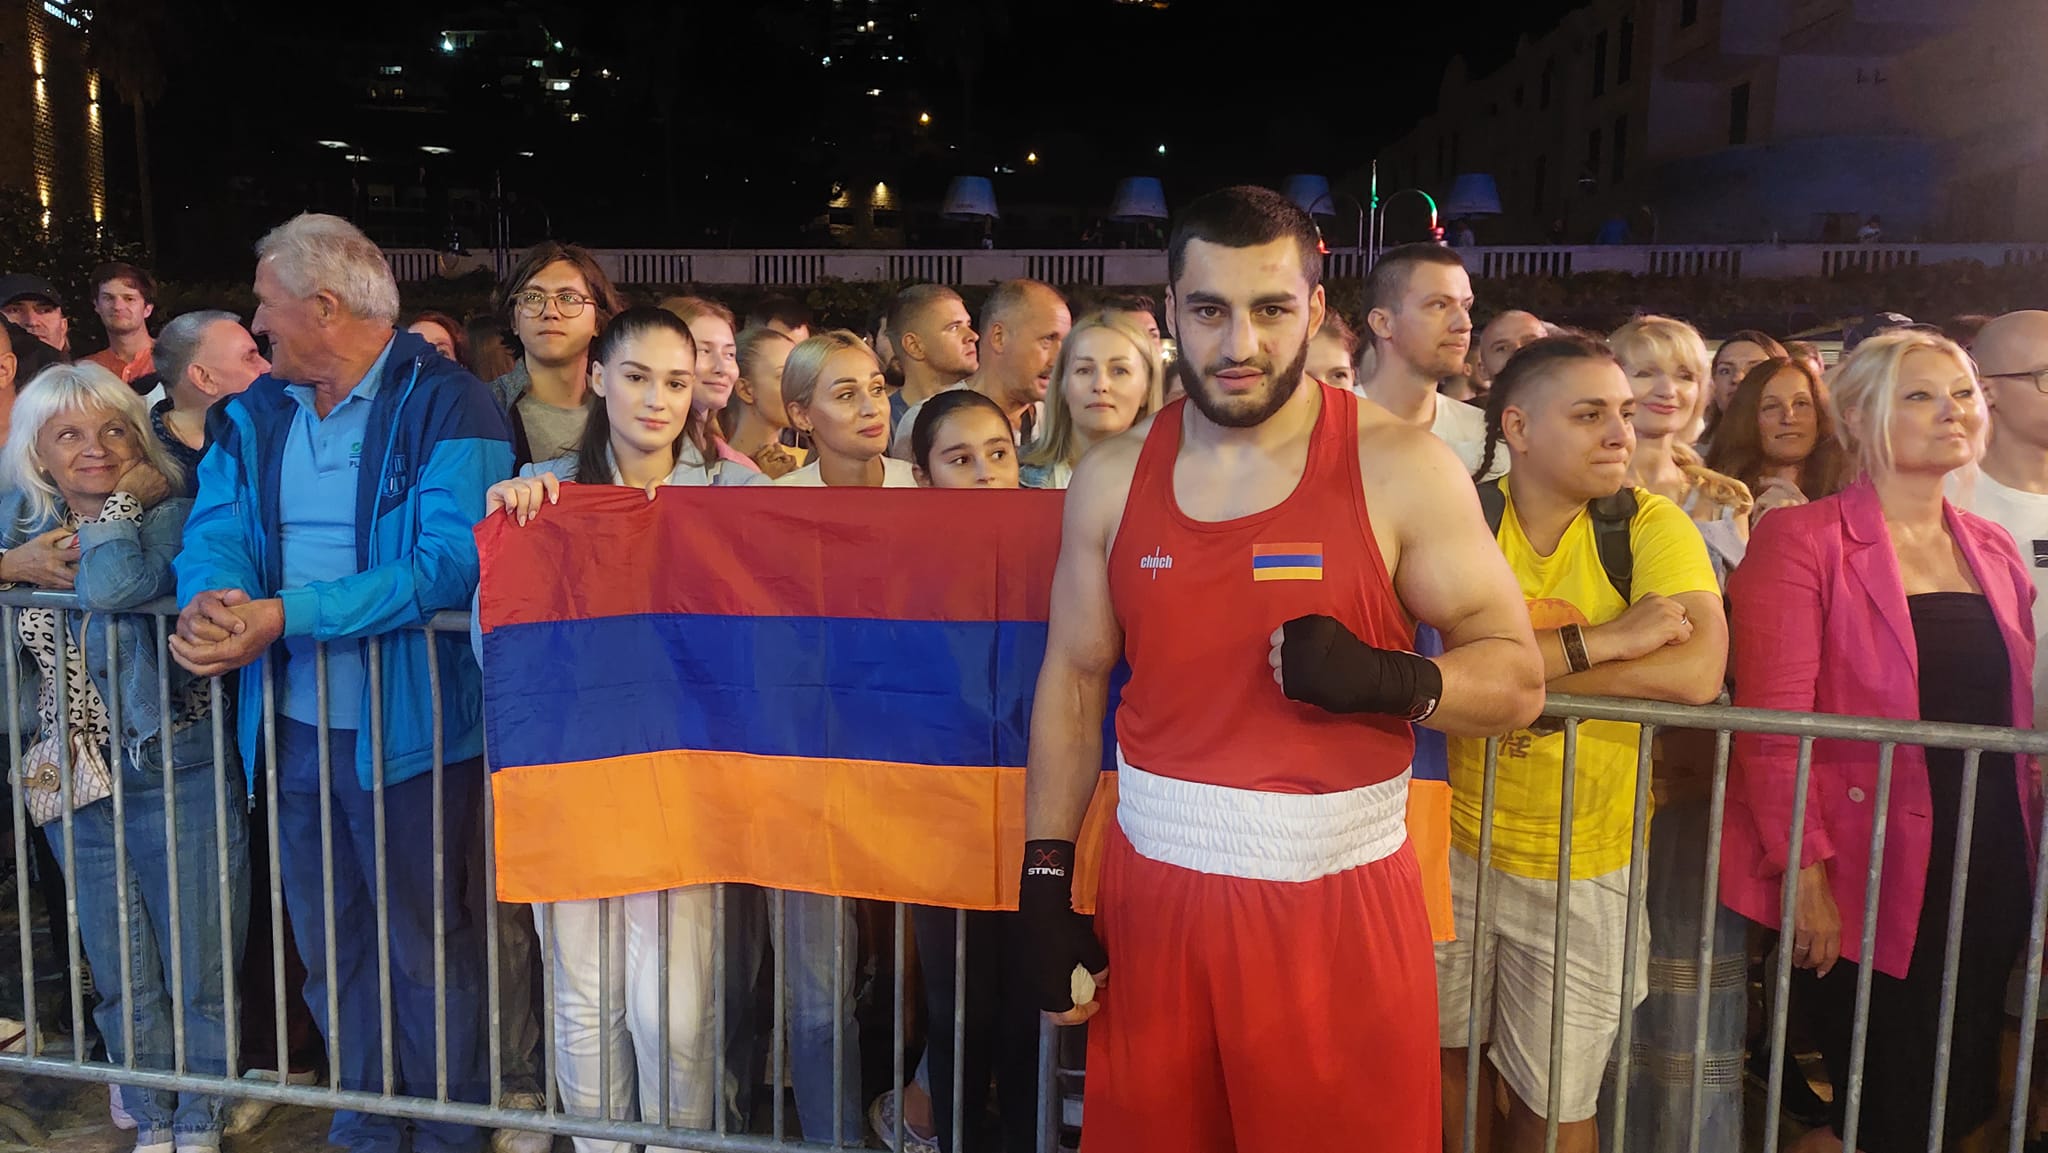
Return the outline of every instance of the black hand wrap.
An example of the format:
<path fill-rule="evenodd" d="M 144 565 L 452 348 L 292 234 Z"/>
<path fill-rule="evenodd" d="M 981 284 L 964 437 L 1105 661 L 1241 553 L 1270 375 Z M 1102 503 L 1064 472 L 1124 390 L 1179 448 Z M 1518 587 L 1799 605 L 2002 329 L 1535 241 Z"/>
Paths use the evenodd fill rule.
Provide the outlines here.
<path fill-rule="evenodd" d="M 1287 697 L 1335 713 L 1376 713 L 1418 720 L 1433 710 L 1442 692 L 1442 674 L 1434 662 L 1411 652 L 1379 649 L 1360 640 L 1338 621 L 1322 614 L 1291 619 L 1284 625 L 1281 665 L 1283 689 Z"/>
<path fill-rule="evenodd" d="M 1072 877 L 1076 845 L 1071 841 L 1035 840 L 1027 842 L 1020 886 L 1019 912 L 1029 941 L 1027 964 L 1032 996 L 1043 1011 L 1059 1013 L 1073 1009 L 1072 972 L 1076 965 L 1084 966 L 1092 975 L 1107 970 L 1107 954 L 1086 919 L 1072 909 Z"/>

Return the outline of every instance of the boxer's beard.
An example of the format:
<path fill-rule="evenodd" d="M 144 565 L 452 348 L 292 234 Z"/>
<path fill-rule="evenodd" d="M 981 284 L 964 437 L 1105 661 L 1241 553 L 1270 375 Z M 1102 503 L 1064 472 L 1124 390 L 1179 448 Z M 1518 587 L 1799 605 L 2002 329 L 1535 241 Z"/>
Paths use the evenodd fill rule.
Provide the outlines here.
<path fill-rule="evenodd" d="M 1185 359 L 1176 361 L 1174 368 L 1180 375 L 1187 396 L 1201 414 L 1215 425 L 1232 428 L 1251 428 L 1262 424 L 1280 410 L 1294 394 L 1303 376 L 1310 342 L 1304 339 L 1293 359 L 1284 370 L 1275 373 L 1271 357 L 1257 357 L 1242 361 L 1220 361 L 1198 371 Z M 1263 385 L 1258 391 L 1245 395 L 1227 395 L 1215 382 L 1215 375 L 1230 368 L 1256 368 L 1263 373 Z"/>

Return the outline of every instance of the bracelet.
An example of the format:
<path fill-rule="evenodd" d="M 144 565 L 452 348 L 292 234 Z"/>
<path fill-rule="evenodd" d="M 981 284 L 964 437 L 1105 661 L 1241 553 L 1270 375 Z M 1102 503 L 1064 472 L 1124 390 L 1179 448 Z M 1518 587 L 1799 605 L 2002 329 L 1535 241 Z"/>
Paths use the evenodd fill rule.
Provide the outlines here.
<path fill-rule="evenodd" d="M 1581 626 L 1577 624 L 1565 624 L 1558 629 L 1569 672 L 1574 673 L 1582 673 L 1587 671 L 1593 666 L 1586 649 Z"/>

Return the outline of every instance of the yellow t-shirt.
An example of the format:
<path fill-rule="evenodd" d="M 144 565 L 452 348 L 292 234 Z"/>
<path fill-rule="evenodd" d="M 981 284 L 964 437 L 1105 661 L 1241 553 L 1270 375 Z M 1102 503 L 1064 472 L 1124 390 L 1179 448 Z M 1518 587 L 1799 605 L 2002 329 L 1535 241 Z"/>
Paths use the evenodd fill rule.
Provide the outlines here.
<path fill-rule="evenodd" d="M 1556 879 L 1562 800 L 1563 732 L 1522 729 L 1500 738 L 1492 862 L 1504 872 L 1534 878 Z M 1540 631 L 1568 624 L 1599 625 L 1619 617 L 1627 608 L 1600 564 L 1591 515 L 1581 511 L 1550 556 L 1539 555 L 1524 535 L 1514 511 L 1511 474 L 1500 482 L 1508 498 L 1497 540 L 1520 585 L 1534 628 Z M 1640 725 L 1590 720 L 1579 725 L 1572 834 L 1572 877 L 1582 879 L 1613 873 L 1629 864 Z M 1684 511 L 1664 497 L 1637 488 L 1638 510 L 1631 524 L 1632 597 L 1702 592 L 1719 596 L 1719 586 L 1701 532 Z M 1477 856 L 1484 768 L 1484 740 L 1454 737 L 1449 743 L 1453 838 L 1459 850 Z"/>

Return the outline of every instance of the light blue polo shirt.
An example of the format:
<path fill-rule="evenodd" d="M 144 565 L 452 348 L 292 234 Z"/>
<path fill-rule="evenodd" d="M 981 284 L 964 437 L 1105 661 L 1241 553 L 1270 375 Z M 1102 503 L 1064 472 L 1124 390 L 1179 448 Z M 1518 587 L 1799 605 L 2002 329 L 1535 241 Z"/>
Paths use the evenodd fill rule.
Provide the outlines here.
<path fill-rule="evenodd" d="M 288 384 L 284 390 L 298 405 L 284 446 L 280 479 L 280 530 L 283 576 L 281 592 L 358 574 L 356 510 L 368 420 L 391 349 L 389 341 L 363 379 L 323 419 L 316 414 L 314 389 L 311 385 Z M 334 728 L 360 729 L 366 677 L 364 641 L 339 640 L 327 643 L 328 722 Z M 280 711 L 291 719 L 313 726 L 319 722 L 315 639 L 309 635 L 287 636 L 287 660 Z"/>

